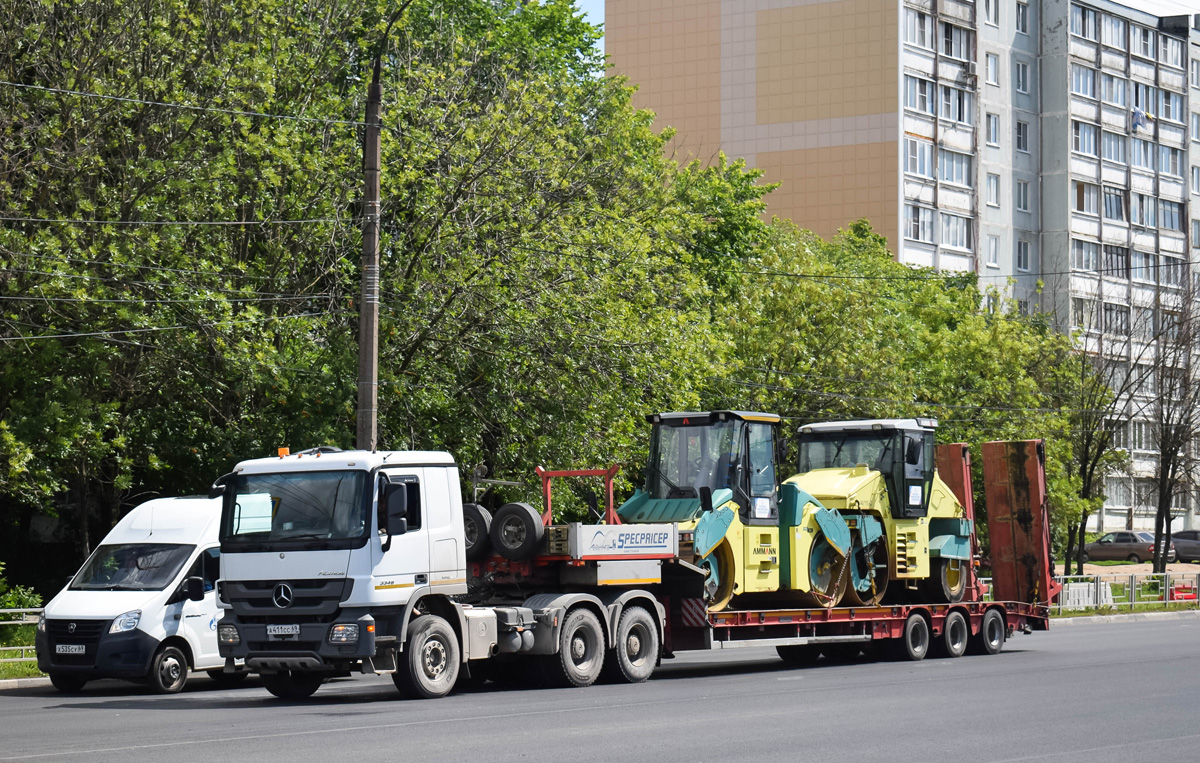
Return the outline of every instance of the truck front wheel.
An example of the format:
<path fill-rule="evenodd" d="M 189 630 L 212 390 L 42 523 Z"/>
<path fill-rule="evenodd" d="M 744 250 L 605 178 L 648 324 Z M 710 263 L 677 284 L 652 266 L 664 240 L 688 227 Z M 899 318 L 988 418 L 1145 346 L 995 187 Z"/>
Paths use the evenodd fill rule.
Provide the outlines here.
<path fill-rule="evenodd" d="M 607 679 L 632 683 L 639 683 L 648 679 L 656 666 L 659 652 L 659 639 L 656 623 L 647 610 L 639 606 L 631 606 L 623 611 L 618 622 L 615 642 L 606 659 L 604 669 Z"/>
<path fill-rule="evenodd" d="M 321 674 L 291 671 L 262 675 L 262 681 L 268 692 L 279 698 L 289 700 L 303 700 L 314 694 L 323 682 L 325 677 Z"/>
<path fill-rule="evenodd" d="M 561 687 L 581 687 L 590 685 L 596 681 L 603 667 L 605 647 L 603 631 L 599 619 L 591 610 L 578 608 L 566 615 L 559 637 L 559 648 L 557 654 L 543 656 L 544 673 L 549 683 Z"/>
<path fill-rule="evenodd" d="M 457 637 L 447 621 L 436 615 L 427 614 L 416 617 L 409 623 L 407 643 L 397 672 L 393 674 L 393 682 L 404 696 L 416 699 L 430 699 L 445 696 L 454 688 L 461 665 L 460 652 Z"/>
<path fill-rule="evenodd" d="M 172 646 L 163 646 L 155 655 L 152 661 L 149 676 L 149 686 L 154 693 L 161 694 L 177 693 L 182 690 L 187 680 L 189 668 L 186 657 L 179 648 Z"/>

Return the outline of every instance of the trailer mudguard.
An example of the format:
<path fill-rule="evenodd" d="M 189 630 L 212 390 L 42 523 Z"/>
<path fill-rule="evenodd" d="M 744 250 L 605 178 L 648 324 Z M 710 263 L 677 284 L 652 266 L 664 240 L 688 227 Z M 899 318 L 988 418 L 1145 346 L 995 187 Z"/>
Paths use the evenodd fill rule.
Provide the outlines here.
<path fill-rule="evenodd" d="M 655 616 L 658 624 L 660 645 L 664 634 L 666 611 L 662 604 L 647 591 L 638 589 L 623 591 L 605 591 L 599 594 L 599 598 L 608 611 L 608 621 L 606 629 L 609 644 L 614 644 L 616 640 L 616 631 L 622 612 L 629 606 L 643 606 Z"/>

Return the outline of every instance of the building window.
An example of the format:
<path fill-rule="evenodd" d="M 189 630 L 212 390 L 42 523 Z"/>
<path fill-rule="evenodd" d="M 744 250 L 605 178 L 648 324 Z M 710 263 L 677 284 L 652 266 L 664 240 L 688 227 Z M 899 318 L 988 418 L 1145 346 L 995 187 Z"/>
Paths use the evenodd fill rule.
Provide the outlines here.
<path fill-rule="evenodd" d="M 987 178 L 987 204 L 991 206 L 999 207 L 1000 191 L 1000 175 L 988 173 Z"/>
<path fill-rule="evenodd" d="M 1126 26 L 1125 20 L 1118 17 L 1105 14 L 1102 18 L 1102 41 L 1105 45 L 1125 50 L 1126 46 L 1125 40 Z"/>
<path fill-rule="evenodd" d="M 1091 98 L 1096 98 L 1095 81 L 1095 70 L 1075 64 L 1071 65 L 1071 93 Z M 1021 64 L 1018 64 L 1018 78 L 1020 75 L 1020 70 Z"/>
<path fill-rule="evenodd" d="M 1132 29 L 1132 48 L 1131 52 L 1142 57 L 1151 59 L 1155 59 L 1156 44 L 1156 34 L 1154 30 L 1147 28 L 1134 26 Z"/>
<path fill-rule="evenodd" d="M 1184 230 L 1183 225 L 1183 206 L 1181 202 L 1165 200 L 1160 200 L 1159 205 L 1159 224 L 1161 228 L 1182 232 Z"/>
<path fill-rule="evenodd" d="M 988 113 L 986 116 L 986 141 L 988 145 L 999 146 L 999 115 Z"/>
<path fill-rule="evenodd" d="M 1180 94 L 1164 90 L 1161 93 L 1161 105 L 1159 113 L 1159 118 L 1178 123 L 1183 123 L 1184 118 L 1183 101 L 1183 96 Z"/>
<path fill-rule="evenodd" d="M 1183 260 L 1171 256 L 1163 255 L 1159 268 L 1159 281 L 1162 285 L 1176 288 L 1182 286 L 1184 282 L 1184 264 Z"/>
<path fill-rule="evenodd" d="M 968 91 L 945 85 L 941 85 L 941 119 L 971 125 L 973 121 L 974 112 L 973 107 L 973 94 Z"/>
<path fill-rule="evenodd" d="M 1157 88 L 1150 85 L 1139 83 L 1134 83 L 1133 94 L 1133 106 L 1141 109 L 1146 115 L 1155 116 L 1157 113 Z"/>
<path fill-rule="evenodd" d="M 910 138 L 905 138 L 906 158 L 905 171 L 910 174 L 929 178 L 933 178 L 933 144 L 929 141 Z"/>
<path fill-rule="evenodd" d="M 1076 5 L 1071 5 L 1070 30 L 1073 35 L 1094 41 L 1098 39 L 1097 20 L 1097 11 Z"/>
<path fill-rule="evenodd" d="M 1130 276 L 1132 280 L 1147 282 L 1155 282 L 1155 255 L 1148 253 L 1135 250 L 1131 254 Z"/>
<path fill-rule="evenodd" d="M 1016 150 L 1024 152 L 1029 152 L 1029 124 L 1018 120 L 1015 125 L 1015 136 Z"/>
<path fill-rule="evenodd" d="M 905 107 L 930 115 L 934 115 L 934 84 L 930 81 L 906 75 L 905 79 L 906 89 Z"/>
<path fill-rule="evenodd" d="M 907 214 L 906 237 L 913 240 L 928 243 L 933 243 L 933 210 L 928 208 L 909 204 L 906 208 Z"/>
<path fill-rule="evenodd" d="M 1014 81 L 1015 90 L 1020 93 L 1029 93 L 1029 64 L 1022 62 L 1016 62 L 1015 66 Z"/>
<path fill-rule="evenodd" d="M 1135 419 L 1130 422 L 1131 444 L 1132 449 L 1137 450 L 1155 450 L 1155 441 L 1152 422 Z M 1139 485 L 1140 488 L 1138 492 L 1143 495 L 1147 492 L 1146 485 Z M 1139 483 L 1144 483 L 1144 480 L 1138 480 Z"/>
<path fill-rule="evenodd" d="M 1132 141 L 1132 158 L 1131 162 L 1133 166 L 1153 171 L 1155 168 L 1155 163 L 1154 144 L 1148 141 L 1135 138 Z"/>
<path fill-rule="evenodd" d="M 905 12 L 905 42 L 921 48 L 933 50 L 932 20 L 929 15 L 906 7 Z"/>
<path fill-rule="evenodd" d="M 1073 181 L 1074 189 L 1073 210 L 1084 214 L 1099 215 L 1099 186 L 1081 181 Z"/>
<path fill-rule="evenodd" d="M 1015 206 L 1018 211 L 1026 212 L 1030 211 L 1029 188 L 1029 182 L 1022 180 L 1015 181 Z"/>
<path fill-rule="evenodd" d="M 1159 170 L 1164 174 L 1174 177 L 1182 177 L 1182 166 L 1183 152 L 1179 149 L 1167 146 L 1159 146 Z"/>
<path fill-rule="evenodd" d="M 1073 121 L 1073 148 L 1075 152 L 1091 156 L 1097 156 L 1097 135 L 1099 131 L 1097 126 L 1077 121 Z"/>
<path fill-rule="evenodd" d="M 1103 101 L 1124 107 L 1126 103 L 1126 80 L 1109 74 L 1103 74 L 1101 81 L 1101 96 Z"/>
<path fill-rule="evenodd" d="M 984 0 L 984 18 L 986 23 L 996 26 L 999 22 L 999 12 L 998 10 L 999 0 Z"/>
<path fill-rule="evenodd" d="M 969 187 L 973 187 L 972 161 L 969 155 L 941 149 L 939 158 L 940 178 L 943 182 Z"/>
<path fill-rule="evenodd" d="M 1104 320 L 1104 332 L 1119 336 L 1129 336 L 1129 308 L 1126 306 L 1110 304 L 1105 304 L 1103 308 Z"/>
<path fill-rule="evenodd" d="M 1200 88 L 1200 60 L 1192 59 L 1190 62 L 1190 82 L 1192 87 L 1196 88 Z"/>
<path fill-rule="evenodd" d="M 1149 396 L 1156 394 L 1156 380 L 1153 366 L 1146 364 L 1142 364 L 1138 363 L 1133 366 L 1132 382 L 1137 394 Z M 1138 331 L 1135 327 L 1134 332 Z"/>
<path fill-rule="evenodd" d="M 986 56 L 986 82 L 989 84 L 998 85 L 998 79 L 999 59 L 997 54 L 988 53 Z"/>
<path fill-rule="evenodd" d="M 999 267 L 998 259 L 999 247 L 999 237 L 991 235 L 988 236 L 987 263 L 988 267 Z"/>
<path fill-rule="evenodd" d="M 1124 247 L 1105 245 L 1103 249 L 1103 275 L 1114 278 L 1129 279 L 1129 250 Z"/>
<path fill-rule="evenodd" d="M 1072 267 L 1076 270 L 1095 272 L 1099 266 L 1100 247 L 1099 243 L 1077 240 L 1073 240 L 1072 245 Z"/>
<path fill-rule="evenodd" d="M 1030 242 L 1021 240 L 1017 242 L 1016 259 L 1016 267 L 1017 271 L 1028 272 L 1031 268 Z"/>
<path fill-rule="evenodd" d="M 1015 21 L 1016 31 L 1023 34 L 1028 34 L 1029 22 L 1029 10 L 1027 2 L 1016 2 L 1016 8 Z"/>
<path fill-rule="evenodd" d="M 942 54 L 960 60 L 973 60 L 974 32 L 942 21 L 941 27 L 942 31 Z"/>
<path fill-rule="evenodd" d="M 1161 45 L 1161 63 L 1176 68 L 1184 68 L 1183 41 L 1169 36 L 1163 35 Z"/>
<path fill-rule="evenodd" d="M 1102 155 L 1104 160 L 1116 163 L 1124 164 L 1126 161 L 1125 151 L 1126 143 L 1125 136 L 1118 134 L 1105 131 L 1102 134 Z"/>
<path fill-rule="evenodd" d="M 1154 309 L 1143 307 L 1134 307 L 1132 313 L 1132 334 L 1136 339 L 1148 341 L 1154 339 Z"/>
<path fill-rule="evenodd" d="M 1124 199 L 1125 201 L 1124 191 L 1116 188 L 1104 187 L 1103 191 L 1104 213 L 1104 219 L 1125 222 L 1126 220 Z"/>
<path fill-rule="evenodd" d="M 1194 142 L 1200 142 L 1200 114 L 1193 113 L 1191 116 L 1191 140 Z"/>
<path fill-rule="evenodd" d="M 1156 202 L 1155 197 L 1135 192 L 1131 194 L 1131 222 L 1136 225 L 1141 225 L 1147 227 L 1157 227 Z"/>
<path fill-rule="evenodd" d="M 1192 240 L 1191 244 L 1193 249 L 1200 250 L 1200 220 L 1192 220 Z"/>
<path fill-rule="evenodd" d="M 964 217 L 942 213 L 941 218 L 941 244 L 946 247 L 969 251 L 972 250 L 972 235 L 971 219 Z"/>
<path fill-rule="evenodd" d="M 1096 322 L 1096 300 L 1079 297 L 1073 297 L 1071 301 L 1072 309 L 1072 324 L 1073 328 L 1085 331 L 1095 331 L 1097 327 Z"/>

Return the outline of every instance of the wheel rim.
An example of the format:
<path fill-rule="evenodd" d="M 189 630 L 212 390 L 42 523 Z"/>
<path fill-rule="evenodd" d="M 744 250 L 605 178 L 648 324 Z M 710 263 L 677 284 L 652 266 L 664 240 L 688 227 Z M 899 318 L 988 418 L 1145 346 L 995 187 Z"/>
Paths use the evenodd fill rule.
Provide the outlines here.
<path fill-rule="evenodd" d="M 916 655 L 924 654 L 927 644 L 927 634 L 922 621 L 909 629 L 908 645 L 911 652 Z"/>
<path fill-rule="evenodd" d="M 446 670 L 448 662 L 446 645 L 439 639 L 430 639 L 424 646 L 422 650 L 422 667 L 426 676 L 433 680 L 440 678 Z"/>
<path fill-rule="evenodd" d="M 630 629 L 625 640 L 625 651 L 627 659 L 632 665 L 639 666 L 646 660 L 649 649 L 650 637 L 645 625 L 641 623 L 636 623 Z"/>
<path fill-rule="evenodd" d="M 505 545 L 509 548 L 518 548 L 525 542 L 527 534 L 525 526 L 518 518 L 512 517 L 507 517 L 504 521 L 502 527 L 501 537 Z"/>
<path fill-rule="evenodd" d="M 1000 620 L 998 617 L 989 618 L 986 635 L 989 644 L 993 646 L 999 643 L 1001 639 L 1000 628 Z"/>
<path fill-rule="evenodd" d="M 570 646 L 570 659 L 575 668 L 586 673 L 593 661 L 598 650 L 595 635 L 591 630 L 581 626 L 572 634 Z"/>
<path fill-rule="evenodd" d="M 961 560 L 948 560 L 946 564 L 946 582 L 951 591 L 957 591 L 963 583 L 963 577 L 962 564 Z"/>
<path fill-rule="evenodd" d="M 963 651 L 966 645 L 967 637 L 965 625 L 965 621 L 960 618 L 954 618 L 947 630 L 947 640 L 951 650 L 957 653 Z"/>
<path fill-rule="evenodd" d="M 470 519 L 466 519 L 464 522 L 464 535 L 467 546 L 474 546 L 478 540 L 479 534 L 478 527 L 474 520 Z"/>
<path fill-rule="evenodd" d="M 164 687 L 170 688 L 175 686 L 183 675 L 183 669 L 180 661 L 175 655 L 171 654 L 164 657 L 159 666 L 159 677 L 160 681 Z"/>

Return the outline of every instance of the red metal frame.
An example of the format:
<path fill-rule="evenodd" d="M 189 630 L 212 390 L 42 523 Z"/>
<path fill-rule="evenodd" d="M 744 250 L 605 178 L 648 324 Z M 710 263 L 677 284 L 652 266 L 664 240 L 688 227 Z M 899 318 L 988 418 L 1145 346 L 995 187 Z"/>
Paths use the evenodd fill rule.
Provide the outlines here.
<path fill-rule="evenodd" d="M 981 601 L 987 593 L 988 587 L 979 580 L 976 566 L 981 555 L 977 539 L 977 529 L 974 525 L 976 519 L 974 510 L 970 452 L 968 446 L 963 443 L 950 443 L 937 446 L 935 452 L 935 461 L 938 474 L 951 490 L 964 509 L 965 518 L 972 522 L 971 546 L 971 562 L 968 566 L 966 588 L 964 599 L 970 601 Z"/>
<path fill-rule="evenodd" d="M 621 469 L 620 464 L 615 464 L 606 469 L 562 470 L 547 470 L 540 466 L 536 467 L 535 471 L 542 480 L 544 505 L 542 516 L 543 525 L 548 526 L 552 525 L 552 503 L 551 480 L 556 477 L 601 477 L 605 480 L 606 501 L 605 524 L 615 525 L 622 524 L 614 508 L 614 491 L 613 482 L 616 475 Z"/>

